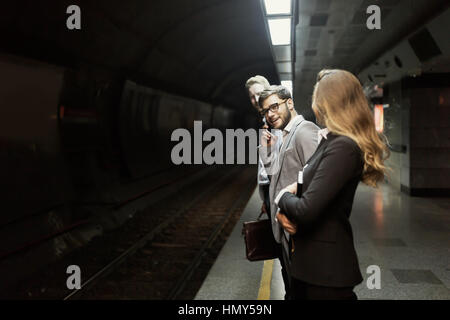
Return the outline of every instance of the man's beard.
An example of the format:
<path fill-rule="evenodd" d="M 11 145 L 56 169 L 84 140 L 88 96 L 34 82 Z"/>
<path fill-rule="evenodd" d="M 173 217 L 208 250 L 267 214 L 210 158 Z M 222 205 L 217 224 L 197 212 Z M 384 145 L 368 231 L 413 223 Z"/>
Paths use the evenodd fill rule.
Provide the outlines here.
<path fill-rule="evenodd" d="M 290 121 L 292 117 L 291 112 L 290 114 L 289 110 L 285 110 L 287 111 L 287 115 L 285 119 L 283 118 L 282 117 L 283 122 L 282 126 L 280 128 L 281 130 L 285 130 L 284 129 Z"/>

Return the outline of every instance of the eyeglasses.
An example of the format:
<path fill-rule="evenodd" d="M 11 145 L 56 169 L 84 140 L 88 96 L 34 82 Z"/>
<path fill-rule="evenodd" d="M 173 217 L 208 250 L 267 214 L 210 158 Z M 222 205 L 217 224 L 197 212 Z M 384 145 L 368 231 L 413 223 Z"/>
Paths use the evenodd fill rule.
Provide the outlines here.
<path fill-rule="evenodd" d="M 273 112 L 279 111 L 278 110 L 280 105 L 284 104 L 288 99 L 285 99 L 283 102 L 279 103 L 278 102 L 271 105 L 267 108 L 260 111 L 261 116 L 263 116 L 264 117 L 269 110 Z"/>

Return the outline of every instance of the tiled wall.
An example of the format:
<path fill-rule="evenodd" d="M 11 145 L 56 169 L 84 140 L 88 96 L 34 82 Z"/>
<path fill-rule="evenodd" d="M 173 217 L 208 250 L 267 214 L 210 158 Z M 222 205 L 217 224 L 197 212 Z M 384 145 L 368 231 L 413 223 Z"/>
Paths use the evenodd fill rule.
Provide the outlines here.
<path fill-rule="evenodd" d="M 450 87 L 438 86 L 434 87 L 418 87 L 410 89 L 410 98 L 411 104 L 410 117 L 411 121 L 410 134 L 410 140 L 411 156 L 410 160 L 411 172 L 411 189 L 419 191 L 424 190 L 434 191 L 437 193 L 444 193 L 450 191 Z"/>
<path fill-rule="evenodd" d="M 389 108 L 384 109 L 385 115 L 385 133 L 389 141 L 394 147 L 387 162 L 391 170 L 388 177 L 388 182 L 406 193 L 417 196 L 449 196 L 450 190 L 450 76 L 443 74 L 429 74 L 416 78 L 408 78 L 388 85 L 384 103 L 390 104 Z"/>
<path fill-rule="evenodd" d="M 389 93 L 385 96 L 384 103 L 389 105 L 389 107 L 384 109 L 385 127 L 384 132 L 391 146 L 392 146 L 390 156 L 386 162 L 389 169 L 387 176 L 387 181 L 400 190 L 402 185 L 409 187 L 410 182 L 409 175 L 410 170 L 409 167 L 409 102 L 408 97 L 403 97 L 402 94 L 401 82 L 400 81 L 389 84 L 387 92 Z"/>

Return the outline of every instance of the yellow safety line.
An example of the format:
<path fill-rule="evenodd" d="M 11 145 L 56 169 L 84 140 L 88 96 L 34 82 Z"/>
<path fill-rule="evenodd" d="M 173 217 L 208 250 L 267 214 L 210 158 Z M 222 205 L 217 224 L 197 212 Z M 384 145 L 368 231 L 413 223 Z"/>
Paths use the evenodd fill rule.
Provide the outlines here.
<path fill-rule="evenodd" d="M 274 260 L 265 260 L 264 263 L 261 280 L 257 300 L 270 300 L 271 280 L 272 276 L 273 266 Z"/>

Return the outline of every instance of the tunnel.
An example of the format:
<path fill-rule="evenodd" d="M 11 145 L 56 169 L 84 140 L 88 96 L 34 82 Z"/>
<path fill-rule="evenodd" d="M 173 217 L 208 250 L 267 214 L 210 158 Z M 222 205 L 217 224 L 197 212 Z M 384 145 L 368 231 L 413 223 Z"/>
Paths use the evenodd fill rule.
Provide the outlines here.
<path fill-rule="evenodd" d="M 0 218 L 0 299 L 5 300 L 87 299 L 105 300 L 281 300 L 285 299 L 279 259 L 250 262 L 242 229 L 245 222 L 257 220 L 264 203 L 259 177 L 261 133 L 269 117 L 285 106 L 252 106 L 246 80 L 258 75 L 265 77 L 271 86 L 283 86 L 294 113 L 321 129 L 325 128 L 312 107 L 320 70 L 346 70 L 355 76 L 363 92 L 376 130 L 387 150 L 385 175 L 377 188 L 358 183 L 350 220 L 363 281 L 354 289 L 359 299 L 450 300 L 450 40 L 450 11 L 448 1 L 442 0 L 271 0 L 221 0 L 43 1 L 19 0 L 2 2 L 0 14 L 0 168 L 2 208 Z M 371 283 L 373 270 L 381 272 L 381 281 Z"/>

